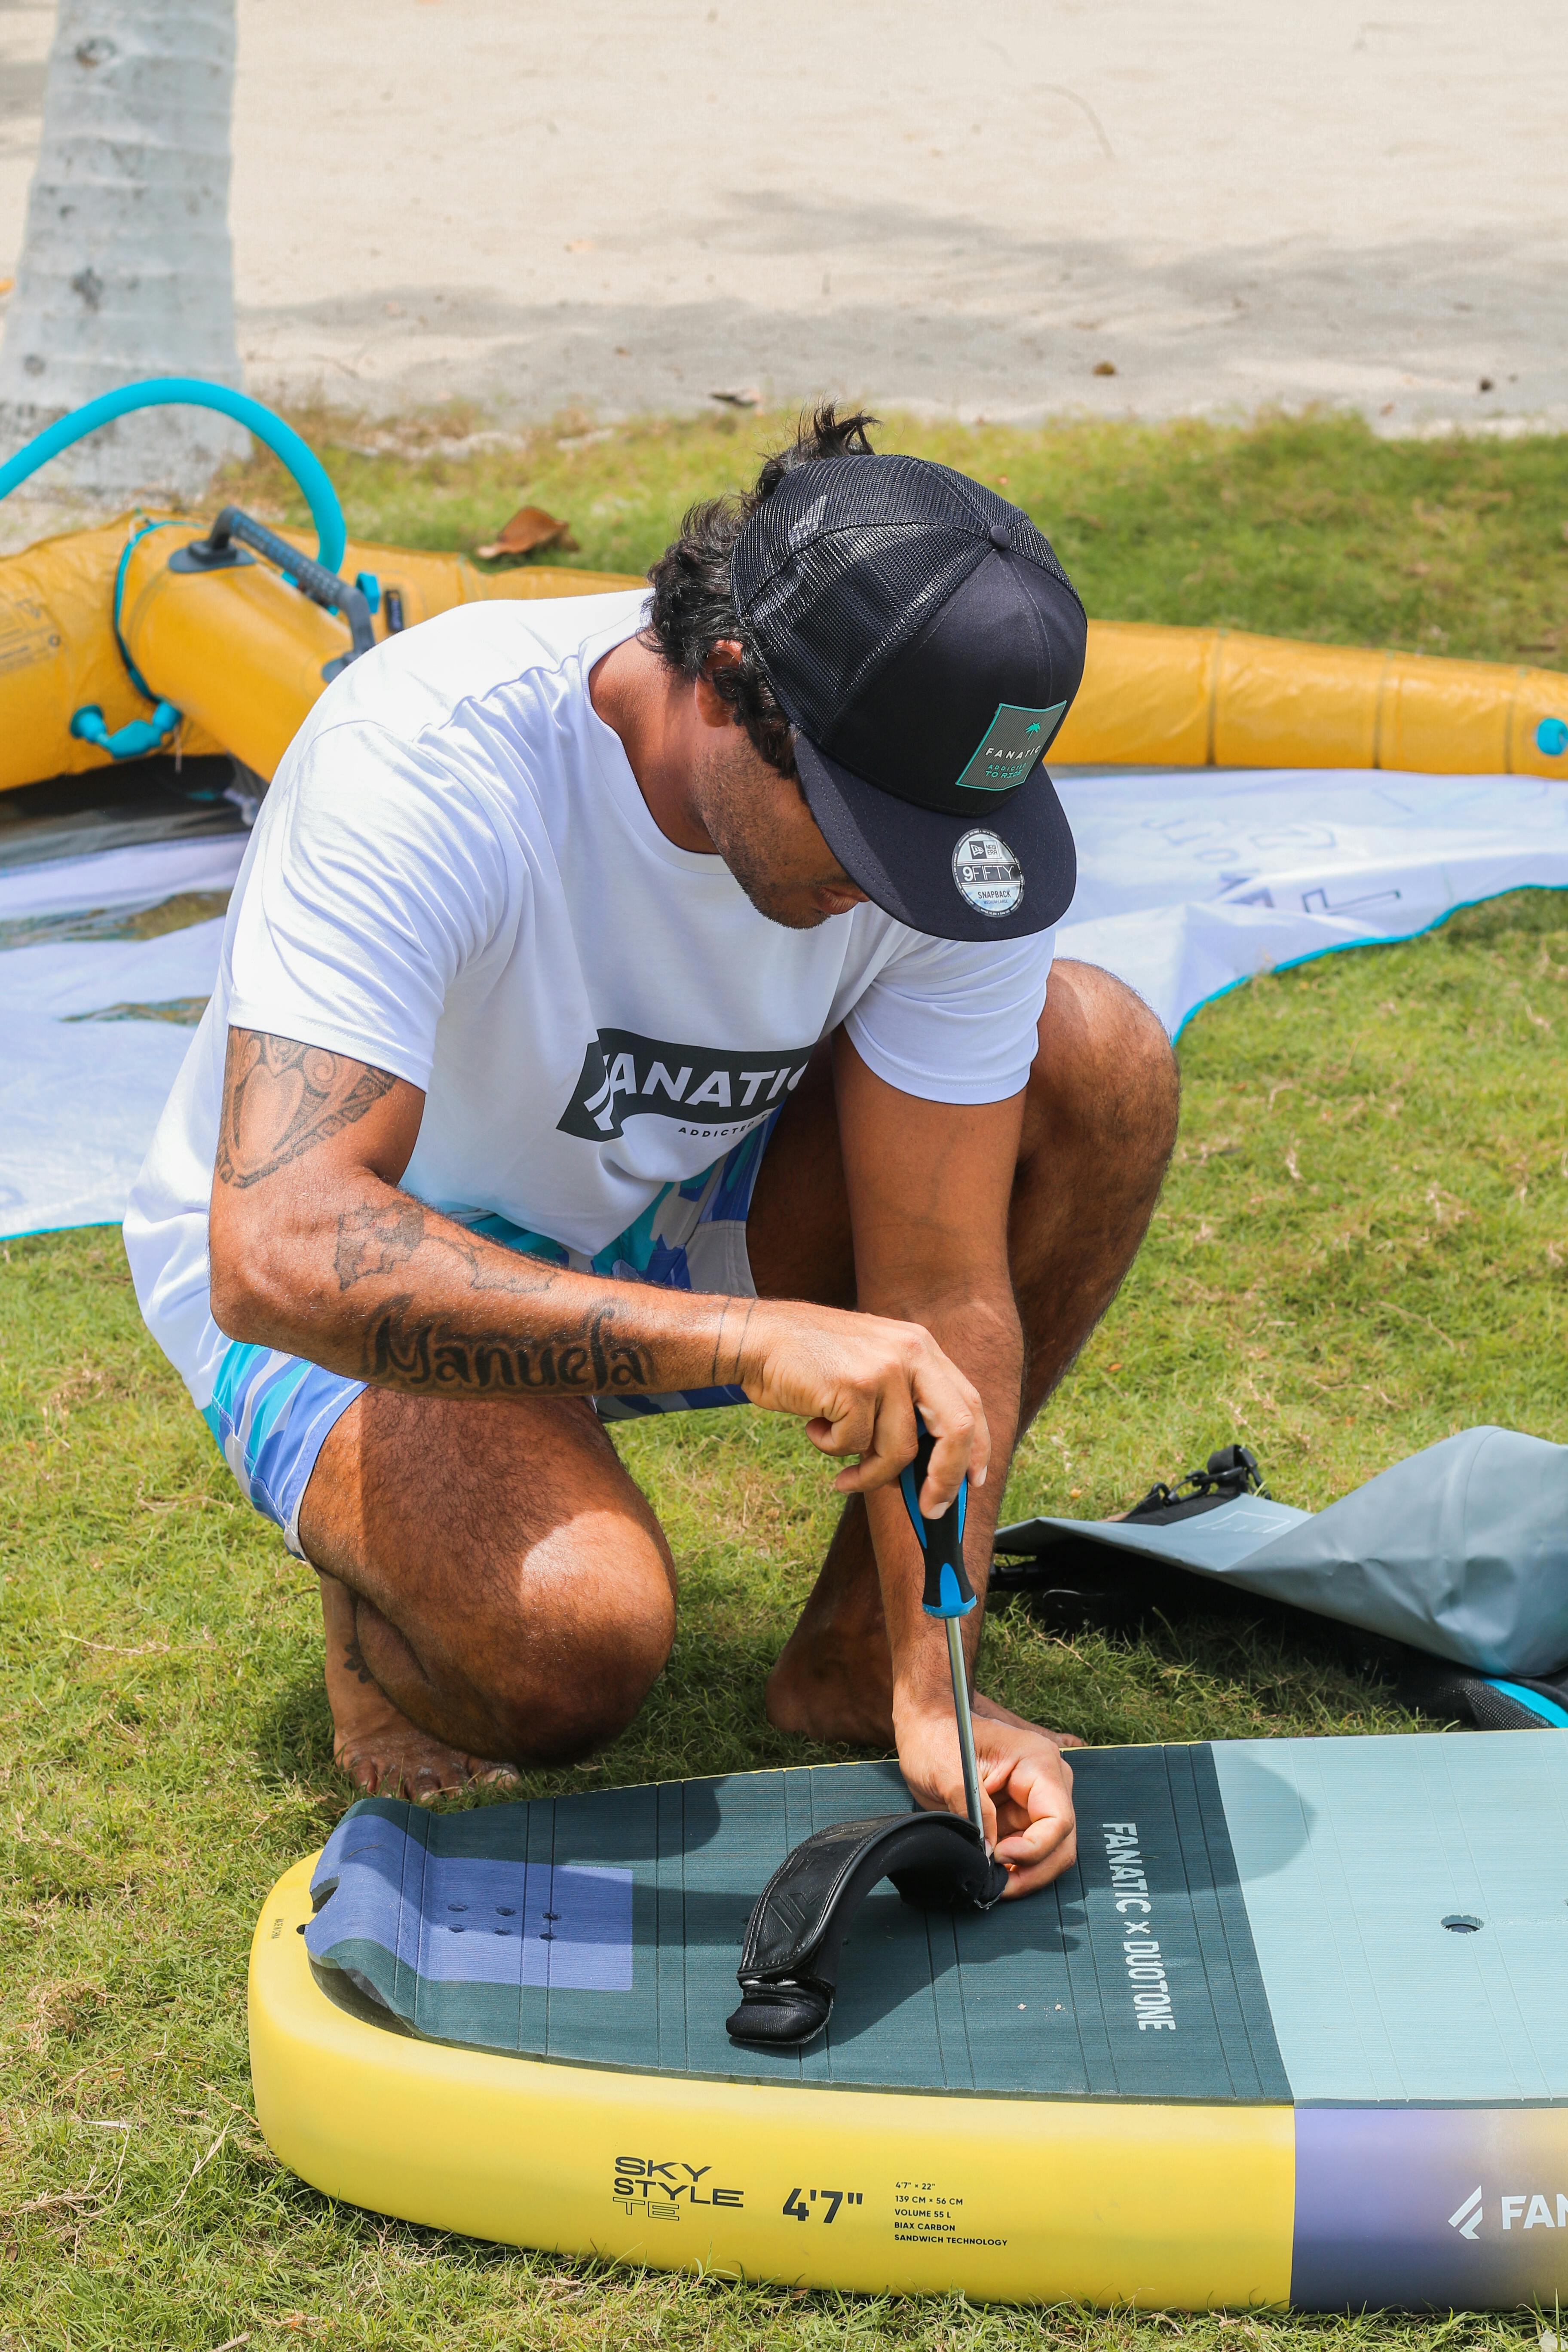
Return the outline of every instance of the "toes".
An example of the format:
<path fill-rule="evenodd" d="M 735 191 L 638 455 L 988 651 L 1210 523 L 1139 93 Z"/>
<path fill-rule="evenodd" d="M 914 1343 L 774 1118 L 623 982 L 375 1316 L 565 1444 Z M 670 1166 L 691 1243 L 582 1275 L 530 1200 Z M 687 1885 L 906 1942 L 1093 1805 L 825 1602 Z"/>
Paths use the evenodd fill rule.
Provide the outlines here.
<path fill-rule="evenodd" d="M 511 1765 L 441 1751 L 437 1755 L 378 1757 L 374 1751 L 345 1748 L 334 1750 L 334 1761 L 363 1795 L 401 1796 L 425 1807 L 473 1783 L 500 1790 L 513 1790 L 521 1785 L 520 1775 Z"/>
<path fill-rule="evenodd" d="M 357 1752 L 344 1752 L 334 1754 L 334 1761 L 364 1796 L 377 1794 L 380 1777 L 377 1765 L 374 1757 Z"/>

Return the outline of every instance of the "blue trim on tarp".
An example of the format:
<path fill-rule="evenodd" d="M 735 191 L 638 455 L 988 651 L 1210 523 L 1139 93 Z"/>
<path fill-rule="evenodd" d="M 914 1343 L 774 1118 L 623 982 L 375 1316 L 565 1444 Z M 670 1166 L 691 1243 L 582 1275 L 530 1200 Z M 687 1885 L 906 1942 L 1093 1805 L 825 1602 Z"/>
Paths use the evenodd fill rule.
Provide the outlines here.
<path fill-rule="evenodd" d="M 1461 911 L 1512 893 L 1512 888 L 1486 894 L 1478 899 L 1458 901 L 1430 920 L 1407 932 L 1334 942 L 1237 977 L 1197 1002 L 1185 1012 L 1172 1036 L 1174 1043 L 1201 1011 L 1260 978 L 1273 976 L 1338 953 L 1409 943 L 1437 929 Z M 1563 890 L 1567 886 L 1552 884 L 1530 884 L 1522 887 L 1545 890 Z"/>

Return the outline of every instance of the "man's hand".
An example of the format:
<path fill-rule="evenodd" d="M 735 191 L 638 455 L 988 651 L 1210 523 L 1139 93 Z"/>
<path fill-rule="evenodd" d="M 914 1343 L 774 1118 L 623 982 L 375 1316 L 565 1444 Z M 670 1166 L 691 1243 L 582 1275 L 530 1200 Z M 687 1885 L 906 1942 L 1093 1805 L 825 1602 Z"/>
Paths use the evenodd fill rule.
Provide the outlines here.
<path fill-rule="evenodd" d="M 841 1470 L 833 1483 L 840 1493 L 868 1492 L 889 1484 L 915 1455 L 917 1408 L 936 1441 L 920 1503 L 926 1517 L 939 1517 L 954 1497 L 965 1475 L 975 1488 L 984 1485 L 990 1454 L 990 1438 L 980 1392 L 920 1324 L 792 1302 L 758 1302 L 750 1308 L 738 1349 L 738 1380 L 754 1405 L 803 1417 L 811 1441 L 829 1456 L 859 1455 L 858 1463 Z"/>
<path fill-rule="evenodd" d="M 1071 1866 L 1077 1856 L 1071 1771 L 1058 1745 L 1045 1732 L 999 1709 L 974 1714 L 973 1727 L 982 1779 L 982 1804 L 986 1836 L 995 1856 L 1012 1873 L 1004 1900 L 1033 1893 Z M 905 1780 L 919 1805 L 964 1815 L 965 1804 L 956 1720 L 950 1702 L 946 1708 L 928 1707 L 911 1718 L 900 1715 L 897 1722 L 899 1762 Z"/>

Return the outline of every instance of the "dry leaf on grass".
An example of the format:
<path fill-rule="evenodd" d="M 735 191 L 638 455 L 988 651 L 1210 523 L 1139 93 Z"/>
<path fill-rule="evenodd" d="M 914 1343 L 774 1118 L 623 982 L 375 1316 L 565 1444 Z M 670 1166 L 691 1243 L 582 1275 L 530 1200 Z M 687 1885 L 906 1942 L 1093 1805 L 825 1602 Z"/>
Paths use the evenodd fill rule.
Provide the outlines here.
<path fill-rule="evenodd" d="M 525 558 L 545 548 L 559 548 L 563 551 L 576 551 L 579 544 L 572 535 L 568 521 L 555 518 L 541 507 L 523 506 L 508 520 L 493 541 L 477 548 L 476 553 L 484 560 L 502 557 Z"/>

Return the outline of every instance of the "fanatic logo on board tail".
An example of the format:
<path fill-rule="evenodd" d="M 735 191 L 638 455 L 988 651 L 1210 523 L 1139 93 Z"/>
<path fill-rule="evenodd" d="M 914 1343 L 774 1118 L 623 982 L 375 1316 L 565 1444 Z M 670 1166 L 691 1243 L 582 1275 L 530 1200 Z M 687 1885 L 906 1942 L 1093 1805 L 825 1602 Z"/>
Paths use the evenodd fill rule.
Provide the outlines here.
<path fill-rule="evenodd" d="M 1550 2192 L 1521 2190 L 1501 2194 L 1498 2203 L 1501 2230 L 1506 2233 L 1535 2228 L 1568 2229 L 1568 2195 L 1561 2191 Z M 1448 2225 L 1466 2240 L 1474 2243 L 1484 2221 L 1483 2189 L 1479 2184 L 1448 2219 Z"/>
<path fill-rule="evenodd" d="M 1482 2221 L 1483 2210 L 1481 2187 L 1478 2185 L 1471 2194 L 1449 2219 L 1448 2226 L 1456 2230 L 1468 2241 L 1474 2241 Z"/>

